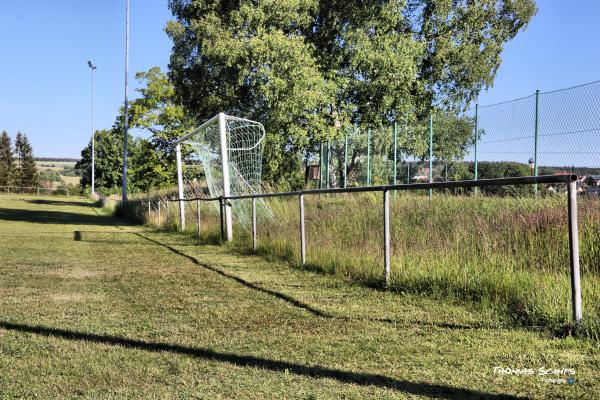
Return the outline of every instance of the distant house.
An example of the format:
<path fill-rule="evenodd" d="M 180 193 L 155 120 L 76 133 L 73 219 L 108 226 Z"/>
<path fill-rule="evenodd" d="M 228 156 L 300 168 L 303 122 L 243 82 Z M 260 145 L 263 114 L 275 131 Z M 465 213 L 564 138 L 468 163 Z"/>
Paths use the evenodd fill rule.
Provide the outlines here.
<path fill-rule="evenodd" d="M 589 195 L 591 195 L 600 196 L 600 175 L 590 175 L 586 177 L 585 182 L 585 193 Z"/>
<path fill-rule="evenodd" d="M 586 185 L 591 186 L 596 186 L 596 187 L 600 186 L 600 175 L 591 175 L 587 177 L 586 177 L 585 181 Z"/>
<path fill-rule="evenodd" d="M 428 182 L 429 180 L 429 176 L 430 172 L 429 168 L 421 168 L 421 166 L 418 170 L 416 175 L 415 175 L 411 178 L 413 181 L 420 182 Z"/>

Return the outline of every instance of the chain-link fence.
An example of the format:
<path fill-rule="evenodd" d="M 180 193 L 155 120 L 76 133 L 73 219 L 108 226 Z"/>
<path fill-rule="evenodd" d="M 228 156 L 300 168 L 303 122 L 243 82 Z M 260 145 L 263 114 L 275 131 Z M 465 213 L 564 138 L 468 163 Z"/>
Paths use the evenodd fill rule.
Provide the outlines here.
<path fill-rule="evenodd" d="M 597 194 L 600 187 L 600 80 L 575 87 L 547 92 L 537 92 L 527 97 L 491 105 L 476 106 L 464 113 L 454 114 L 437 111 L 424 121 L 408 124 L 398 121 L 380 129 L 347 129 L 340 138 L 323 144 L 312 161 L 321 173 L 308 173 L 306 177 L 317 178 L 315 185 L 322 188 L 454 180 L 574 173 L 580 176 L 580 190 Z"/>

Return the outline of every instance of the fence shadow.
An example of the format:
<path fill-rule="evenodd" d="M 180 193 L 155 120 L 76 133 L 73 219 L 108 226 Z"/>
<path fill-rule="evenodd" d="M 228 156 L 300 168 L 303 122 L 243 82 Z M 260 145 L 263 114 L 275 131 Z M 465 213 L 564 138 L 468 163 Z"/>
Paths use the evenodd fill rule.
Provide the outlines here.
<path fill-rule="evenodd" d="M 196 258 L 181 251 L 169 245 L 150 238 L 137 232 L 132 232 L 133 234 L 142 238 L 156 245 L 163 247 L 176 254 L 187 259 L 196 265 L 211 271 L 236 282 L 248 288 L 268 295 L 280 300 L 282 300 L 293 306 L 306 311 L 315 316 L 323 318 L 350 321 L 367 321 L 385 323 L 396 325 L 405 325 L 406 322 L 388 318 L 367 317 L 361 316 L 353 317 L 341 315 L 323 310 L 283 293 L 267 288 L 258 285 L 232 274 L 226 272 L 216 267 L 201 262 Z M 447 323 L 427 322 L 411 321 L 412 325 L 432 326 L 444 329 L 462 330 L 483 329 L 489 328 L 488 326 L 477 324 L 470 325 L 464 324 Z"/>
<path fill-rule="evenodd" d="M 59 200 L 39 199 L 35 199 L 31 200 L 22 200 L 30 204 L 45 205 L 68 206 L 96 207 L 94 203 L 83 201 L 63 201 Z"/>
<path fill-rule="evenodd" d="M 85 225 L 108 226 L 132 226 L 132 224 L 126 221 L 98 214 L 94 215 L 71 212 L 44 210 L 30 210 L 22 209 L 0 208 L 0 220 L 16 222 L 26 222 L 42 224 L 56 224 Z"/>
<path fill-rule="evenodd" d="M 459 388 L 442 384 L 434 384 L 397 379 L 378 374 L 354 372 L 314 365 L 306 365 L 285 361 L 275 360 L 252 356 L 221 352 L 206 348 L 197 348 L 180 345 L 131 339 L 115 336 L 104 335 L 43 326 L 36 326 L 4 321 L 0 321 L 0 328 L 7 330 L 36 334 L 49 337 L 57 337 L 68 340 L 83 341 L 143 350 L 151 352 L 167 352 L 184 355 L 200 359 L 221 362 L 235 365 L 262 369 L 277 372 L 286 372 L 317 379 L 322 378 L 334 379 L 339 382 L 364 386 L 375 386 L 391 389 L 409 394 L 441 399 L 517 399 L 522 398 L 513 395 L 488 393 L 464 388 Z"/>

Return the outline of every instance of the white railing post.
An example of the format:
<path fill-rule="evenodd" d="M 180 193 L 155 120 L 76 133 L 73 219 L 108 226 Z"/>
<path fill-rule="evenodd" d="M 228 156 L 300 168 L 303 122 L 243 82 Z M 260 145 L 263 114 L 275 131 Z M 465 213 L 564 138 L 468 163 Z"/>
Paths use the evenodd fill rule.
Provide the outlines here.
<path fill-rule="evenodd" d="M 161 202 L 162 201 L 158 200 L 157 205 L 157 226 L 160 227 L 161 223 Z"/>
<path fill-rule="evenodd" d="M 570 260 L 572 299 L 572 310 L 574 322 L 578 325 L 581 323 L 582 317 L 582 306 L 580 276 L 579 240 L 578 235 L 577 197 L 577 193 L 576 182 L 568 182 L 568 213 Z"/>
<path fill-rule="evenodd" d="M 196 200 L 197 206 L 197 232 L 198 238 L 200 238 L 201 232 L 201 219 L 200 200 Z"/>
<path fill-rule="evenodd" d="M 304 266 L 306 262 L 306 251 L 305 228 L 305 220 L 304 199 L 304 195 L 300 193 L 299 198 L 299 210 L 300 214 L 299 218 L 300 222 L 300 242 L 301 262 Z"/>
<path fill-rule="evenodd" d="M 390 266 L 390 222 L 389 199 L 389 191 L 386 189 L 384 189 L 383 194 L 383 200 L 384 210 L 383 214 L 384 230 L 384 268 L 385 284 L 388 285 L 389 284 L 391 267 Z"/>

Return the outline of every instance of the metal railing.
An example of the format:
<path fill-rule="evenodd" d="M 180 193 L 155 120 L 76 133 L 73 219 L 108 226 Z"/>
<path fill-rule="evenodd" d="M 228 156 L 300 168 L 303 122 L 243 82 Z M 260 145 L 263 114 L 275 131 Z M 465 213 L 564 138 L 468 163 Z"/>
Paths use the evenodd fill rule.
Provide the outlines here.
<path fill-rule="evenodd" d="M 32 194 L 37 193 L 38 196 L 44 194 L 57 193 L 61 193 L 68 196 L 68 188 L 52 188 L 20 186 L 14 186 L 0 186 L 0 193 L 13 194 Z"/>
<path fill-rule="evenodd" d="M 253 251 L 257 250 L 257 233 L 256 200 L 261 198 L 298 197 L 299 207 L 299 234 L 300 260 L 303 266 L 306 262 L 306 244 L 304 196 L 311 195 L 376 192 L 381 192 L 383 196 L 383 208 L 382 212 L 383 226 L 383 272 L 386 285 L 389 284 L 391 269 L 390 210 L 389 191 L 403 191 L 466 188 L 517 185 L 562 184 L 567 185 L 567 199 L 568 229 L 570 256 L 570 270 L 572 301 L 572 316 L 576 324 L 580 323 L 582 319 L 579 244 L 577 209 L 577 175 L 544 175 L 539 176 L 473 180 L 406 184 L 360 187 L 320 189 L 216 197 L 208 198 L 191 198 L 167 199 L 162 201 L 179 203 L 180 217 L 180 228 L 185 227 L 185 203 L 195 201 L 197 206 L 197 233 L 201 233 L 200 202 L 219 201 L 221 235 L 222 239 L 231 238 L 231 234 L 225 234 L 224 210 L 228 202 L 239 200 L 252 199 L 252 219 L 251 230 Z M 159 224 L 161 220 L 161 200 L 155 202 Z M 148 215 L 150 221 L 153 202 L 148 201 Z"/>

